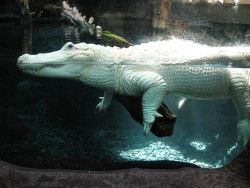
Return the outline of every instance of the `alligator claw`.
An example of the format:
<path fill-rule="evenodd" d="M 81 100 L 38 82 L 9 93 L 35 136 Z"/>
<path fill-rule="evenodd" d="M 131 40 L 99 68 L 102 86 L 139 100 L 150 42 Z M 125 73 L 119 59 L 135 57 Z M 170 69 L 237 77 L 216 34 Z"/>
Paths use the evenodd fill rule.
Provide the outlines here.
<path fill-rule="evenodd" d="M 155 115 L 154 113 L 155 117 L 163 117 L 160 113 L 156 112 L 155 111 Z"/>
<path fill-rule="evenodd" d="M 148 124 L 150 123 L 145 122 L 143 123 L 144 127 L 144 135 L 147 137 L 151 129 L 152 125 Z"/>
<path fill-rule="evenodd" d="M 101 100 L 100 104 L 99 102 L 98 105 L 97 104 L 96 109 L 100 110 L 99 111 L 99 112 L 106 111 L 107 107 L 108 109 L 109 104 L 105 103 L 104 97 L 99 97 Z"/>

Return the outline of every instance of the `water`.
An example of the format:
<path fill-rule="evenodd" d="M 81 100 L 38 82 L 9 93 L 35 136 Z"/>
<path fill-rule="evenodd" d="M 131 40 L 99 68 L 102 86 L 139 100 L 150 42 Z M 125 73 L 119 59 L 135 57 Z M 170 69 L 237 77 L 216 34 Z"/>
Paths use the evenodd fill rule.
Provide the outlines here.
<path fill-rule="evenodd" d="M 176 113 L 178 117 L 173 136 L 169 137 L 158 138 L 151 133 L 146 139 L 143 134 L 143 128 L 133 120 L 121 104 L 114 99 L 105 113 L 98 113 L 95 107 L 99 102 L 99 97 L 103 96 L 103 92 L 74 81 L 62 79 L 34 77 L 23 73 L 16 68 L 16 60 L 22 53 L 43 53 L 58 50 L 68 41 L 78 43 L 83 40 L 87 42 L 96 42 L 91 38 L 80 38 L 75 27 L 63 24 L 42 24 L 26 31 L 15 23 L 0 23 L 1 32 L 0 61 L 0 109 L 1 117 L 0 158 L 11 163 L 23 166 L 41 168 L 99 169 L 97 170 L 116 169 L 128 161 L 151 161 L 166 160 L 186 162 L 192 163 L 201 167 L 219 167 L 230 162 L 242 149 L 236 148 L 231 152 L 230 148 L 235 145 L 237 116 L 236 110 L 231 100 L 193 101 L 182 109 L 178 110 L 178 102 L 181 98 L 174 95 L 167 96 L 164 101 L 171 110 Z M 137 42 L 144 41 L 145 35 L 137 38 Z M 133 36 L 128 36 L 132 41 L 136 40 Z"/>

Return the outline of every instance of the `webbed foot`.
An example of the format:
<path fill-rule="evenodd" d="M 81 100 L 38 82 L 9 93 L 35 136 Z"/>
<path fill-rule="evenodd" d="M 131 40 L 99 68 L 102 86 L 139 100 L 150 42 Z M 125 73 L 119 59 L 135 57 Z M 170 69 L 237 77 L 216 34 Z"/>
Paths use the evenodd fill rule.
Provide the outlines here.
<path fill-rule="evenodd" d="M 237 143 L 240 144 L 244 145 L 242 146 L 245 147 L 249 139 L 250 135 L 250 128 L 248 120 L 242 120 L 238 122 L 238 128 L 237 126 L 238 132 Z"/>
<path fill-rule="evenodd" d="M 237 144 L 242 145 L 244 148 L 248 142 L 249 138 L 248 136 L 240 136 L 240 134 L 237 138 Z"/>
<path fill-rule="evenodd" d="M 105 103 L 104 98 L 105 97 L 99 97 L 101 100 L 100 104 L 99 102 L 98 105 L 97 104 L 96 109 L 100 110 L 99 111 L 99 112 L 106 111 L 107 107 L 108 109 L 109 104 Z"/>
<path fill-rule="evenodd" d="M 144 122 L 143 120 L 144 131 L 144 135 L 147 137 L 155 120 L 155 117 L 163 117 L 161 114 L 156 111 L 154 112 L 152 113 L 154 114 L 149 115 L 148 113 L 146 117 L 145 115 L 146 120 Z"/>
<path fill-rule="evenodd" d="M 144 136 L 146 136 L 147 137 L 151 129 L 152 125 L 153 124 L 150 124 L 144 121 L 143 123 L 144 129 Z"/>
<path fill-rule="evenodd" d="M 96 107 L 96 109 L 99 109 L 99 112 L 104 111 L 106 110 L 111 102 L 113 94 L 109 92 L 105 91 L 104 93 L 104 97 L 98 97 L 102 100 L 101 101 Z"/>

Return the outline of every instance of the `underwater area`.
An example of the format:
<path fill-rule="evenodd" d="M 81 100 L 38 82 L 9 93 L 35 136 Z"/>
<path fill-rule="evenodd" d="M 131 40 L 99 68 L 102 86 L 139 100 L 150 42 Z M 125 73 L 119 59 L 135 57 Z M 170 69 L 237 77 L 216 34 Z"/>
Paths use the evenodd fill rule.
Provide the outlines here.
<path fill-rule="evenodd" d="M 150 133 L 146 138 L 143 133 L 143 126 L 134 120 L 124 106 L 114 98 L 107 110 L 99 113 L 95 106 L 100 102 L 99 97 L 103 96 L 103 91 L 83 84 L 81 82 L 67 79 L 37 77 L 23 73 L 16 65 L 18 57 L 25 53 L 33 54 L 50 52 L 58 50 L 67 42 L 71 42 L 75 44 L 83 42 L 88 43 L 100 44 L 99 40 L 92 36 L 81 34 L 77 28 L 64 20 L 57 19 L 39 22 L 27 27 L 16 21 L 1 20 L 0 27 L 0 159 L 9 163 L 25 167 L 48 169 L 112 170 L 137 167 L 144 168 L 178 168 L 188 166 L 206 168 L 219 168 L 231 162 L 243 149 L 239 146 L 235 146 L 237 137 L 237 111 L 231 99 L 193 100 L 178 110 L 178 104 L 182 97 L 175 95 L 166 95 L 164 102 L 177 116 L 174 130 L 171 136 L 160 138 Z M 105 26 L 110 31 L 121 36 L 129 42 L 135 45 L 154 41 L 175 39 L 188 40 L 213 47 L 236 46 L 250 46 L 250 25 L 234 22 L 230 23 L 218 23 L 205 21 L 191 22 L 188 28 L 180 28 L 176 25 L 167 31 L 157 30 L 152 27 L 152 12 L 143 23 L 132 17 L 121 18 L 107 15 L 103 13 L 95 18 L 95 22 L 99 25 Z M 210 63 L 203 62 L 199 65 L 221 69 L 227 68 L 234 69 L 242 66 L 229 62 L 218 61 Z"/>

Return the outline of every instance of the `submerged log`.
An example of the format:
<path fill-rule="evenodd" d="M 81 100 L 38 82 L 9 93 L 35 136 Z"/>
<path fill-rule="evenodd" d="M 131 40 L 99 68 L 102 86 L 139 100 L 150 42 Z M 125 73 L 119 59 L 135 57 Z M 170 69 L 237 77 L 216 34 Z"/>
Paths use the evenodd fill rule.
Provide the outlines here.
<path fill-rule="evenodd" d="M 170 4 L 169 0 L 156 0 L 154 4 L 154 11 L 153 26 L 154 28 L 163 29 L 164 29 L 169 27 L 169 15 L 168 11 Z"/>
<path fill-rule="evenodd" d="M 24 23 L 28 22 L 28 23 L 32 22 L 32 18 L 31 13 L 29 7 L 29 0 L 17 0 L 18 5 L 19 4 L 22 17 L 24 21 Z"/>
<path fill-rule="evenodd" d="M 161 118 L 156 117 L 155 121 L 151 129 L 151 131 L 154 135 L 158 137 L 171 136 L 173 132 L 174 127 L 177 117 L 174 113 L 169 110 L 167 106 L 163 103 L 158 110 L 159 113 L 163 115 L 163 117 Z M 142 126 L 142 119 L 143 121 L 142 114 L 142 108 L 141 103 L 142 97 L 130 97 L 119 95 L 115 95 L 114 98 L 118 100 L 128 111 L 134 120 L 141 124 Z"/>
<path fill-rule="evenodd" d="M 27 27 L 27 26 L 31 26 L 32 24 L 32 22 L 34 22 L 40 19 L 41 16 L 43 12 L 43 10 L 42 10 L 35 12 L 36 11 L 32 12 L 31 11 L 29 5 L 30 1 L 28 0 L 17 0 L 17 3 L 20 8 L 21 16 L 20 14 L 21 22 L 22 24 Z"/>

